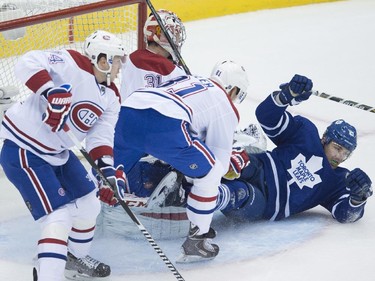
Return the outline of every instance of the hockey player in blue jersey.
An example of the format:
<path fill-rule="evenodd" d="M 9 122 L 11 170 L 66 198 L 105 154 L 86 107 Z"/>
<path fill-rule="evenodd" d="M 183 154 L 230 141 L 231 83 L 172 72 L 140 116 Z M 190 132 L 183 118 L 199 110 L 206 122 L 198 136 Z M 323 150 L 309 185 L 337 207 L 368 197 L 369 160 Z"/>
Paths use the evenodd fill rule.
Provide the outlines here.
<path fill-rule="evenodd" d="M 366 199 L 372 195 L 371 181 L 364 171 L 357 168 L 351 171 L 339 166 L 343 162 L 352 154 L 357 145 L 357 134 L 355 128 L 343 120 L 337 120 L 328 126 L 321 138 L 316 127 L 310 120 L 300 116 L 293 117 L 286 109 L 288 105 L 295 105 L 308 99 L 311 95 L 312 81 L 297 74 L 289 83 L 281 85 L 281 91 L 274 92 L 256 108 L 256 115 L 266 134 L 277 147 L 271 151 L 264 151 L 265 145 L 262 140 L 249 141 L 247 134 L 254 137 L 252 124 L 248 129 L 237 131 L 228 172 L 221 181 L 216 209 L 222 211 L 226 216 L 242 222 L 247 222 L 261 219 L 270 220 L 279 220 L 310 209 L 320 205 L 327 209 L 337 221 L 344 223 L 357 221 L 363 216 Z M 128 175 L 129 185 L 135 196 L 146 197 L 150 202 L 159 189 L 172 190 L 168 177 L 173 178 L 172 168 L 159 162 L 139 162 Z M 184 227 L 184 220 L 176 227 L 176 221 L 171 222 L 171 228 L 166 228 L 159 220 L 148 222 L 150 231 L 162 235 L 164 229 L 179 231 Z M 189 184 L 183 180 L 181 190 L 189 190 Z M 167 206 L 169 195 L 162 194 Z M 258 151 L 254 151 L 254 146 L 263 143 Z M 173 237 L 173 235 L 166 233 L 163 238 Z M 169 186 L 162 186 L 166 181 Z M 122 221 L 117 216 L 115 221 Z M 174 202 L 179 203 L 181 198 Z M 110 213 L 112 219 L 114 214 Z"/>
<path fill-rule="evenodd" d="M 357 145 L 357 135 L 356 130 L 353 126 L 341 119 L 335 121 L 329 125 L 321 138 L 315 125 L 309 120 L 301 116 L 292 116 L 286 109 L 308 99 L 312 93 L 312 81 L 304 76 L 295 75 L 291 81 L 280 86 L 280 91 L 274 92 L 263 101 L 256 109 L 256 116 L 264 131 L 269 138 L 277 147 L 273 150 L 258 154 L 248 154 L 244 152 L 232 155 L 231 164 L 232 170 L 228 175 L 234 179 L 233 174 L 237 174 L 238 180 L 224 180 L 220 188 L 218 207 L 226 215 L 240 221 L 250 221 L 258 219 L 279 220 L 307 210 L 319 205 L 330 211 L 334 219 L 342 223 L 355 222 L 363 216 L 367 198 L 372 195 L 372 182 L 366 173 L 358 168 L 351 171 L 338 166 L 352 154 Z"/>

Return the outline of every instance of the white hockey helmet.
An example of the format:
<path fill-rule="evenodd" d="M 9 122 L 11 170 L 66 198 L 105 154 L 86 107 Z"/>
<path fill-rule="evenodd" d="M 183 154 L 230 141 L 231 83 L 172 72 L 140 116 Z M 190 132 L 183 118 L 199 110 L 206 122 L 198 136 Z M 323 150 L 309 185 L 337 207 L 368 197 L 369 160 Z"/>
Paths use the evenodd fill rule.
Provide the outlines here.
<path fill-rule="evenodd" d="M 181 48 L 186 39 L 186 35 L 185 28 L 182 22 L 178 16 L 174 13 L 167 10 L 162 9 L 157 12 L 163 24 L 174 44 L 179 52 L 181 52 Z M 174 61 L 177 61 L 177 58 L 172 48 L 163 32 L 158 23 L 154 15 L 151 14 L 146 21 L 144 28 L 144 34 L 146 43 L 151 42 L 155 42 L 168 52 L 172 57 Z"/>
<path fill-rule="evenodd" d="M 241 103 L 245 99 L 249 85 L 249 81 L 244 67 L 230 60 L 224 60 L 226 61 L 221 61 L 216 64 L 213 69 L 210 78 L 224 88 L 227 94 L 235 87 L 239 88 L 236 96 L 232 101 L 236 103 Z"/>
<path fill-rule="evenodd" d="M 121 40 L 113 34 L 109 32 L 101 30 L 97 30 L 87 37 L 84 43 L 84 51 L 85 55 L 89 58 L 92 64 L 100 71 L 108 75 L 111 71 L 112 67 L 113 59 L 116 55 L 124 59 L 126 55 L 125 48 Z M 109 65 L 109 70 L 101 70 L 98 66 L 98 59 L 101 54 L 106 55 L 106 59 Z"/>

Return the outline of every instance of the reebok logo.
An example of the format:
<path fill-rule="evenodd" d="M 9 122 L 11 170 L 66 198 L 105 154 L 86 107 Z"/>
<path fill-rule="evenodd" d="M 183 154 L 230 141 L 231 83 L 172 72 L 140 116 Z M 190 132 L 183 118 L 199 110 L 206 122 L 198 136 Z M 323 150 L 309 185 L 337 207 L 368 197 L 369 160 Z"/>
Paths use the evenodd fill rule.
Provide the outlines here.
<path fill-rule="evenodd" d="M 63 105 L 70 104 L 72 100 L 72 97 L 60 98 L 55 97 L 55 98 L 52 99 L 51 103 L 58 105 Z"/>

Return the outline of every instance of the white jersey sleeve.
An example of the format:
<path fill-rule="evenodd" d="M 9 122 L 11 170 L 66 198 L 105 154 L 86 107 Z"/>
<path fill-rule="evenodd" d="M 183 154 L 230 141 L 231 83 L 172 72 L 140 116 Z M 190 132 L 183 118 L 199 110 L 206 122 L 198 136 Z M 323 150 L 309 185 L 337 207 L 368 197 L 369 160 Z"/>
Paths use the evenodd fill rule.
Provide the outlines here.
<path fill-rule="evenodd" d="M 42 122 L 42 116 L 46 109 L 47 105 L 46 99 L 40 95 L 46 89 L 66 83 L 72 84 L 72 102 L 70 114 L 66 123 L 75 136 L 82 142 L 87 136 L 88 151 L 97 147 L 103 147 L 106 152 L 112 152 L 113 142 L 113 130 L 118 114 L 120 105 L 117 88 L 113 85 L 109 87 L 97 83 L 94 75 L 92 66 L 88 58 L 75 51 L 60 50 L 55 52 L 31 51 L 22 56 L 15 67 L 15 75 L 33 91 L 25 101 L 19 102 L 10 108 L 5 114 L 0 132 L 0 137 L 11 140 L 21 147 L 31 151 L 53 165 L 60 165 L 66 162 L 68 156 L 67 149 L 74 147 L 73 143 L 64 131 L 52 132 L 49 126 Z"/>
<path fill-rule="evenodd" d="M 140 109 L 152 108 L 164 115 L 172 118 L 184 120 L 190 124 L 190 129 L 192 136 L 199 138 L 208 146 L 215 156 L 215 158 L 221 162 L 225 168 L 229 165 L 234 133 L 239 121 L 239 115 L 237 110 L 223 89 L 208 79 L 197 77 L 184 75 L 164 83 L 158 88 L 145 88 L 137 90 L 125 100 L 123 106 Z"/>
<path fill-rule="evenodd" d="M 144 88 L 156 87 L 163 82 L 178 76 L 185 75 L 185 72 L 168 59 L 158 54 L 153 53 L 145 49 L 138 50 L 129 55 L 129 56 L 121 71 L 121 79 L 122 81 L 120 90 L 122 102 L 137 89 Z"/>

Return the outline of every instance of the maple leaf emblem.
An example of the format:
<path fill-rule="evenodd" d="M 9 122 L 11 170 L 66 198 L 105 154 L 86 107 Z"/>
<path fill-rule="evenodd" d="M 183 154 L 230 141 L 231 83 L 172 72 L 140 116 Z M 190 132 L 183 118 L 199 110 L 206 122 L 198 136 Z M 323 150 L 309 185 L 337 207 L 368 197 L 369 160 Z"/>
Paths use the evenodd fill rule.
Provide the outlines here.
<path fill-rule="evenodd" d="M 318 184 L 322 181 L 319 175 L 314 173 L 322 169 L 323 165 L 322 166 L 323 159 L 322 157 L 318 157 L 314 155 L 307 161 L 304 155 L 299 154 L 295 159 L 291 161 L 291 168 L 286 171 L 291 175 L 292 179 L 288 183 L 290 186 L 294 181 L 298 185 L 301 190 L 305 186 L 312 188 L 317 184 Z"/>

